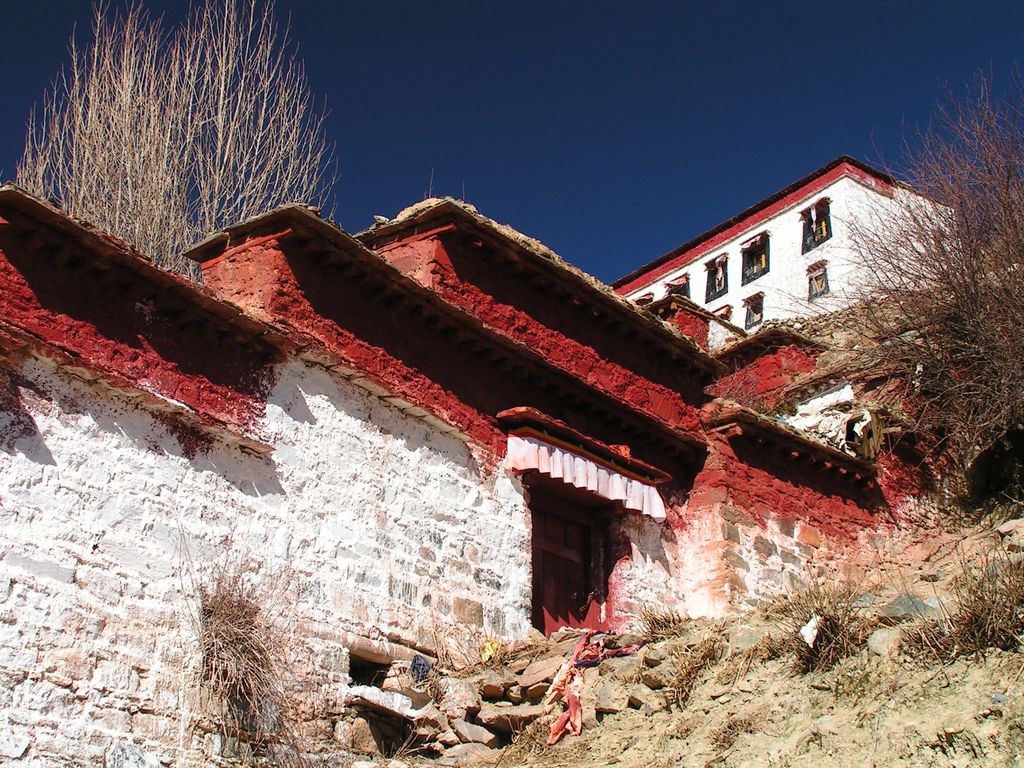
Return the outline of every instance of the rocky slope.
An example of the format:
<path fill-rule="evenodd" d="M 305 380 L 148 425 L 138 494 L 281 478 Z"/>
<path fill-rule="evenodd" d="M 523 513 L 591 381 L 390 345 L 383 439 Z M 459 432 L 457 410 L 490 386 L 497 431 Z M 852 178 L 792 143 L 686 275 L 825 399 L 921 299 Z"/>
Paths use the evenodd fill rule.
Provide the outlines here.
<path fill-rule="evenodd" d="M 858 575 L 857 586 L 845 592 L 811 585 L 830 596 L 823 606 L 798 596 L 729 622 L 688 621 L 651 611 L 638 635 L 605 638 L 606 649 L 649 641 L 631 655 L 607 658 L 583 672 L 581 733 L 547 744 L 551 725 L 566 705 L 561 700 L 546 708 L 543 702 L 578 641 L 579 633 L 568 630 L 453 675 L 432 675 L 418 686 L 429 699 L 419 711 L 434 713 L 410 724 L 403 747 L 381 741 L 381 712 L 365 712 L 364 738 L 351 746 L 368 754 L 356 765 L 443 765 L 562 766 L 615 765 L 623 768 L 669 766 L 907 766 L 1024 766 L 1024 653 L 989 647 L 975 654 L 959 628 L 972 593 L 964 584 L 996 573 L 1009 574 L 986 599 L 997 609 L 1003 593 L 1024 586 L 1024 569 L 1018 552 L 1024 548 L 1024 521 L 1012 521 L 996 530 L 988 526 L 895 548 L 900 557 L 879 557 L 870 573 Z M 826 643 L 836 641 L 833 614 L 844 619 L 837 664 L 807 672 L 825 656 Z M 393 673 L 385 688 L 402 689 L 401 673 Z M 1011 605 L 1024 631 L 1024 602 Z"/>

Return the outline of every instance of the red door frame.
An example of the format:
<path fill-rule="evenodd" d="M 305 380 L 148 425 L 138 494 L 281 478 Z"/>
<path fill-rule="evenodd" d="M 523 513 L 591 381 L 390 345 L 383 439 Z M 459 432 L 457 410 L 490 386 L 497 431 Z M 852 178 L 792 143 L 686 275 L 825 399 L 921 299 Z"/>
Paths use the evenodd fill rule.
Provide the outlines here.
<path fill-rule="evenodd" d="M 532 550 L 533 588 L 532 619 L 534 626 L 548 635 L 564 626 L 606 629 L 611 610 L 608 594 L 609 532 L 608 518 L 616 506 L 607 500 L 536 473 L 528 484 L 528 503 L 532 520 Z"/>

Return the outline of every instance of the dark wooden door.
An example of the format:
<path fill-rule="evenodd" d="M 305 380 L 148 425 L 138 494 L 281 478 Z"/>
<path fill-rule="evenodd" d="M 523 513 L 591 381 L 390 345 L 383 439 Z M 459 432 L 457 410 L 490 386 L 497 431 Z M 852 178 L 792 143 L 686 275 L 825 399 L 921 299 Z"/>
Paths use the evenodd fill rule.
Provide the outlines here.
<path fill-rule="evenodd" d="M 589 510 L 580 507 L 565 499 L 532 492 L 530 503 L 533 532 L 533 625 L 548 635 L 564 626 L 602 629 L 604 624 L 601 618 L 602 602 L 605 598 L 605 587 L 601 578 L 602 567 L 600 550 L 602 541 L 600 520 L 595 520 Z"/>

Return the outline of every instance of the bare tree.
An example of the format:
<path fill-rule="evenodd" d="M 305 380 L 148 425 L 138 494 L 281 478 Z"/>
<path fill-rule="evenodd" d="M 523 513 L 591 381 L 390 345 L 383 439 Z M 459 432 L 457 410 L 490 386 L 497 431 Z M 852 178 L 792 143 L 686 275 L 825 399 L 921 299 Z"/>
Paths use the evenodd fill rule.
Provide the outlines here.
<path fill-rule="evenodd" d="M 40 110 L 30 117 L 26 148 L 17 172 L 18 183 L 34 193 L 55 199 L 66 211 L 124 239 L 165 266 L 197 278 L 196 268 L 179 254 L 205 234 L 292 200 L 320 204 L 332 183 L 333 149 L 325 139 L 324 114 L 315 107 L 302 65 L 296 58 L 287 32 L 276 23 L 272 2 L 257 6 L 255 0 L 207 0 L 191 12 L 182 27 L 169 33 L 137 5 L 113 16 L 106 5 L 95 8 L 92 43 L 85 53 L 71 39 L 71 65 L 59 75 Z"/>
<path fill-rule="evenodd" d="M 895 210 L 879 210 L 863 219 L 857 231 L 859 249 L 871 279 L 859 317 L 875 342 L 873 370 L 901 377 L 906 384 L 900 398 L 919 426 L 937 437 L 937 446 L 950 467 L 969 475 L 978 458 L 1024 425 L 1024 136 L 1024 89 L 1018 81 L 1012 97 L 995 100 L 988 80 L 979 78 L 968 99 L 949 99 L 908 164 L 909 185 L 920 195 L 897 189 Z"/>

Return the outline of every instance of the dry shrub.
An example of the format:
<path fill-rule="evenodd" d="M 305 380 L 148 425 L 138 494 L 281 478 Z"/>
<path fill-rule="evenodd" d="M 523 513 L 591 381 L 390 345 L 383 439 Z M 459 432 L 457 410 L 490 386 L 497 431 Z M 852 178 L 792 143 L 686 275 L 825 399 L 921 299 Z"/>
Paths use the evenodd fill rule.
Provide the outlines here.
<path fill-rule="evenodd" d="M 747 717 L 732 717 L 724 725 L 714 731 L 711 736 L 711 745 L 721 753 L 732 748 L 741 734 L 756 733 L 755 722 Z"/>
<path fill-rule="evenodd" d="M 166 268 L 200 279 L 199 270 L 182 253 L 209 233 L 290 202 L 324 200 L 332 187 L 333 148 L 326 138 L 324 112 L 315 102 L 287 25 L 278 23 L 272 2 L 205 0 L 195 3 L 178 28 L 168 28 L 162 17 L 153 19 L 137 2 L 120 11 L 107 2 L 95 3 L 91 42 L 83 50 L 72 36 L 69 65 L 57 76 L 41 107 L 30 115 L 25 150 L 17 172 L 18 183 L 39 197 L 56 199 L 64 210 L 128 242 Z"/>
<path fill-rule="evenodd" d="M 898 188 L 894 199 L 859 217 L 853 228 L 857 250 L 869 275 L 863 291 L 862 331 L 875 342 L 873 367 L 877 376 L 904 382 L 903 392 L 892 392 L 920 431 L 934 434 L 948 472 L 970 477 L 975 461 L 1024 423 L 1024 389 L 1020 386 L 1024 348 L 1024 337 L 1009 320 L 1024 312 L 1024 226 L 1024 80 L 1015 76 L 1006 97 L 995 96 L 990 78 L 979 76 L 962 97 L 950 93 L 909 156 L 904 174 L 929 201 Z"/>
<path fill-rule="evenodd" d="M 780 658 L 789 651 L 789 645 L 785 638 L 769 634 L 761 638 L 753 645 L 741 653 L 733 654 L 717 673 L 715 678 L 717 683 L 731 686 L 742 677 L 746 675 L 754 664 L 760 664 Z"/>
<path fill-rule="evenodd" d="M 703 673 L 721 658 L 725 646 L 717 634 L 710 634 L 697 643 L 673 653 L 671 661 L 675 671 L 669 685 L 675 706 L 680 709 L 684 707 Z"/>
<path fill-rule="evenodd" d="M 641 607 L 638 613 L 641 634 L 647 642 L 656 642 L 681 636 L 687 632 L 691 625 L 691 620 L 678 612 L 664 607 L 646 605 Z"/>
<path fill-rule="evenodd" d="M 786 639 L 777 635 L 770 634 L 763 637 L 754 644 L 746 653 L 752 662 L 762 663 L 775 660 L 784 656 L 789 651 L 789 646 Z"/>
<path fill-rule="evenodd" d="M 520 730 L 514 733 L 510 745 L 503 750 L 500 765 L 513 765 L 526 763 L 529 759 L 537 756 L 549 750 L 548 740 L 554 716 L 548 715 L 537 719 L 527 724 Z"/>
<path fill-rule="evenodd" d="M 280 618 L 288 613 L 282 610 L 284 577 L 260 579 L 255 565 L 243 559 L 229 559 L 214 568 L 206 582 L 197 588 L 199 601 L 196 629 L 200 653 L 199 683 L 207 707 L 217 719 L 223 735 L 237 738 L 249 744 L 255 756 L 272 765 L 294 766 L 302 764 L 292 724 L 294 718 L 291 695 L 288 633 Z"/>
<path fill-rule="evenodd" d="M 1024 560 L 998 549 L 984 555 L 977 564 L 961 562 L 962 572 L 953 582 L 954 608 L 950 614 L 940 619 L 920 622 L 905 629 L 902 638 L 904 646 L 911 656 L 923 657 L 929 656 L 942 661 L 951 661 L 961 656 L 983 657 L 990 649 L 1016 650 L 1021 647 L 1024 634 Z"/>
<path fill-rule="evenodd" d="M 805 588 L 786 596 L 779 604 L 780 623 L 785 630 L 785 643 L 794 655 L 797 669 L 802 673 L 828 670 L 841 660 L 857 652 L 864 646 L 870 627 L 856 604 L 861 593 L 848 584 L 825 584 L 812 582 Z M 817 632 L 810 645 L 799 632 L 817 616 Z"/>
<path fill-rule="evenodd" d="M 457 624 L 435 622 L 430 625 L 433 648 L 437 660 L 436 667 L 447 674 L 456 674 L 461 677 L 469 675 L 482 669 L 504 667 L 520 656 L 523 650 L 515 645 L 490 638 L 482 627 L 473 627 Z M 485 649 L 490 642 L 496 642 L 496 646 L 484 661 Z"/>

